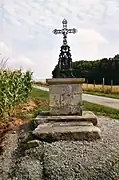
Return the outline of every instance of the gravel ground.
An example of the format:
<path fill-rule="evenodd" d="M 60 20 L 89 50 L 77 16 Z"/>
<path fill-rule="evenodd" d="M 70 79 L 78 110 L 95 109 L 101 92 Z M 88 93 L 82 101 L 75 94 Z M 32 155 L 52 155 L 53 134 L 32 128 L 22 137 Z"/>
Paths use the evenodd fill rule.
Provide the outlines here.
<path fill-rule="evenodd" d="M 119 180 L 119 121 L 110 119 L 105 117 L 99 117 L 98 119 L 100 130 L 101 128 L 102 139 L 94 142 L 66 141 L 57 142 L 49 143 L 43 142 L 36 140 L 34 141 L 24 129 L 24 128 L 15 134 L 8 134 L 5 140 L 6 147 L 4 151 L 0 157 L 0 164 L 1 172 L 0 180 L 61 180 Z"/>

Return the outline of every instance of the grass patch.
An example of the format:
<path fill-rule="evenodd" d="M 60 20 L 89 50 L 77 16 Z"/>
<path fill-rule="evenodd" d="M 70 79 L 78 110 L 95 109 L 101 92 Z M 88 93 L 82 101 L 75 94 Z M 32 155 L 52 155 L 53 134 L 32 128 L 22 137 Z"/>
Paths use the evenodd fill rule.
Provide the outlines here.
<path fill-rule="evenodd" d="M 96 92 L 88 91 L 84 91 L 84 93 L 94 95 L 107 97 L 117 99 L 119 99 L 119 94 L 109 94 L 101 92 Z"/>
<path fill-rule="evenodd" d="M 50 94 L 46 91 L 41 90 L 36 88 L 33 88 L 31 92 L 30 97 L 35 100 L 40 100 L 38 99 L 43 100 L 49 99 L 48 98 L 48 94 Z"/>
<path fill-rule="evenodd" d="M 49 108 L 49 99 L 48 101 L 49 93 L 46 91 L 45 91 L 35 88 L 33 88 L 30 95 L 30 98 L 36 103 L 37 107 L 34 112 L 36 115 L 38 111 L 42 111 L 43 110 L 47 111 Z"/>
<path fill-rule="evenodd" d="M 112 118 L 119 119 L 119 110 L 117 109 L 115 109 L 101 105 L 96 104 L 85 101 L 83 101 L 83 110 L 92 111 L 97 115 L 107 116 Z"/>

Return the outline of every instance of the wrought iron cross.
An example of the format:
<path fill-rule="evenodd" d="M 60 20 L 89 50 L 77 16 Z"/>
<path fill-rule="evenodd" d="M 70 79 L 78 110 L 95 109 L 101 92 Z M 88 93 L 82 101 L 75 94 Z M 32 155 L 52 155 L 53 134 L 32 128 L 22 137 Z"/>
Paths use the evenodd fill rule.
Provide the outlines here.
<path fill-rule="evenodd" d="M 53 33 L 57 35 L 58 34 L 63 34 L 63 45 L 67 45 L 67 34 L 70 33 L 76 33 L 77 31 L 75 28 L 71 29 L 67 29 L 67 21 L 65 18 L 62 22 L 63 26 L 63 29 L 59 30 L 55 29 L 54 28 Z"/>

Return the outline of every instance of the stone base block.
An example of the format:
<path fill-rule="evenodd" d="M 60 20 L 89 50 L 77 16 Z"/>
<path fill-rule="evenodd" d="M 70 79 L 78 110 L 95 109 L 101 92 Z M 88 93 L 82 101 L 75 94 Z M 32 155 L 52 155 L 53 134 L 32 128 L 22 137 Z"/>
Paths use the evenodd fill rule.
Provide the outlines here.
<path fill-rule="evenodd" d="M 67 105 L 63 106 L 58 106 L 60 107 L 56 106 L 58 107 L 52 106 L 50 108 L 50 115 L 56 116 L 59 115 L 59 116 L 62 115 L 81 115 L 82 113 L 82 106 L 72 106 L 74 105 L 70 106 L 65 106 Z"/>
<path fill-rule="evenodd" d="M 92 126 L 94 125 L 90 122 L 51 122 L 49 123 L 45 123 L 41 124 L 33 131 L 33 135 L 35 135 L 38 139 L 43 140 L 49 142 L 57 141 L 62 140 L 77 140 L 81 141 L 85 140 L 89 141 L 93 141 L 97 139 L 100 139 L 100 129 L 98 127 Z"/>
<path fill-rule="evenodd" d="M 72 114 L 78 115 L 82 115 L 82 83 L 84 80 L 85 79 L 75 78 L 54 78 L 52 79 L 48 79 L 46 80 L 49 85 L 49 100 L 50 114 L 53 115 L 74 115 Z"/>
<path fill-rule="evenodd" d="M 50 117 L 49 112 L 42 112 L 40 116 L 37 116 L 36 120 L 35 118 L 35 123 L 37 128 L 33 131 L 33 135 L 34 135 L 41 140 L 43 140 L 49 142 L 61 140 L 87 140 L 92 141 L 100 138 L 100 130 L 97 126 L 96 128 L 97 122 L 97 118 L 92 112 L 88 111 L 84 111 L 82 116 L 51 116 Z"/>

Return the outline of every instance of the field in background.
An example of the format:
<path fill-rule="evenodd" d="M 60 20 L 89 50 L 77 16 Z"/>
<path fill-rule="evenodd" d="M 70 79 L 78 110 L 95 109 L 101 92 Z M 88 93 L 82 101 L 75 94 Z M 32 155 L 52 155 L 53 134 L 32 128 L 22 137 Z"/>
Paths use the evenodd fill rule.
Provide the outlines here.
<path fill-rule="evenodd" d="M 89 84 L 83 84 L 83 91 L 84 93 L 94 95 L 108 97 L 118 99 L 119 99 L 119 85 L 115 86 L 116 85 L 107 85 L 101 84 L 103 85 Z M 45 82 L 39 81 L 35 82 L 34 80 L 33 84 L 36 85 L 46 87 L 49 85 Z"/>
<path fill-rule="evenodd" d="M 45 86 L 45 87 L 49 85 L 44 81 L 45 82 L 41 81 L 33 81 L 33 85 L 34 84 L 41 86 Z"/>
<path fill-rule="evenodd" d="M 93 92 L 99 92 L 108 94 L 112 93 L 110 94 L 119 94 L 119 85 L 117 86 L 111 85 L 113 86 L 109 85 L 103 85 L 89 84 L 83 84 L 83 89 L 84 91 Z"/>
<path fill-rule="evenodd" d="M 109 85 L 103 85 L 89 84 L 83 84 L 83 91 L 92 92 L 97 92 L 109 94 L 111 93 L 112 94 L 119 94 L 119 85 L 117 86 L 111 85 L 113 86 Z M 47 86 L 49 85 L 45 82 L 37 81 L 38 82 L 33 82 L 34 84 L 42 86 Z"/>

